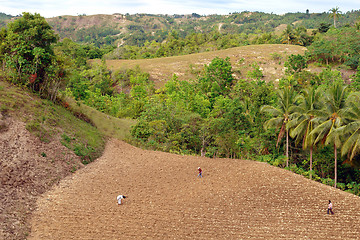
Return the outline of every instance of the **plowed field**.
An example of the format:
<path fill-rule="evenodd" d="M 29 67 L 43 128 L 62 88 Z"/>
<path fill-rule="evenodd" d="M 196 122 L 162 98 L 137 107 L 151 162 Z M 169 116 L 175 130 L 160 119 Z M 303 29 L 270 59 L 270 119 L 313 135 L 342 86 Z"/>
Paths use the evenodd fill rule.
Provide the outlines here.
<path fill-rule="evenodd" d="M 42 196 L 37 203 L 38 208 L 32 218 L 30 239 L 186 239 L 345 239 L 360 239 L 360 198 L 350 194 L 310 180 L 283 169 L 273 167 L 265 163 L 244 160 L 226 159 L 211 159 L 189 156 L 183 156 L 160 152 L 143 150 L 116 140 L 111 140 L 107 145 L 104 155 L 95 162 L 82 169 Z M 327 215 L 326 211 L 329 198 L 333 202 L 335 215 Z M 120 194 L 128 196 L 122 205 L 117 205 L 116 198 Z M 203 178 L 197 178 L 197 166 L 203 168 Z"/>

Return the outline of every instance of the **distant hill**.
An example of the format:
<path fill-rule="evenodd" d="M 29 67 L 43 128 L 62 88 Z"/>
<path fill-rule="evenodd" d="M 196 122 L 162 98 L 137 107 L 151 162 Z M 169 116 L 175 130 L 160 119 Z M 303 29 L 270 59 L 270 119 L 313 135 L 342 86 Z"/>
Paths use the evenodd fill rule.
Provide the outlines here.
<path fill-rule="evenodd" d="M 62 38 L 70 38 L 74 41 L 81 42 L 93 43 L 98 46 L 109 44 L 124 45 L 141 45 L 148 41 L 163 41 L 172 30 L 176 30 L 181 38 L 193 33 L 199 33 L 210 32 L 216 30 L 222 34 L 233 33 L 256 34 L 268 32 L 276 32 L 278 27 L 290 24 L 297 26 L 302 25 L 308 29 L 318 29 L 321 23 L 332 23 L 328 13 L 314 13 L 310 14 L 305 12 L 291 13 L 281 15 L 258 12 L 246 12 L 234 13 L 227 15 L 213 15 L 201 16 L 197 14 L 187 15 L 167 15 L 137 14 L 131 15 L 127 14 L 99 15 L 60 16 L 46 19 L 49 23 L 60 36 Z M 344 13 L 342 17 L 338 19 L 338 26 L 352 25 L 360 17 L 360 10 Z"/>
<path fill-rule="evenodd" d="M 0 28 L 5 27 L 7 23 L 10 19 L 14 17 L 15 16 L 13 16 L 0 12 Z"/>
<path fill-rule="evenodd" d="M 188 15 L 178 15 L 132 14 L 134 15 L 117 13 L 110 15 L 84 15 L 72 16 L 66 15 L 46 19 L 48 22 L 59 35 L 61 39 L 69 38 L 76 42 L 87 43 L 93 43 L 99 47 L 105 45 L 136 45 L 141 46 L 146 42 L 156 41 L 161 43 L 173 31 L 178 32 L 180 38 L 195 33 L 209 33 L 213 31 L 217 31 L 221 34 L 262 34 L 268 32 L 279 34 L 289 23 L 295 27 L 301 25 L 308 29 L 315 29 L 319 28 L 321 23 L 332 24 L 332 20 L 327 12 L 319 13 L 308 13 L 305 12 L 289 13 L 281 15 L 258 12 L 237 12 L 227 15 L 199 15 L 195 13 Z M 344 13 L 338 20 L 337 27 L 352 25 L 360 18 L 360 10 L 352 10 L 354 11 Z M 4 13 L 0 13 L 0 27 L 4 27 L 14 16 L 8 15 Z"/>

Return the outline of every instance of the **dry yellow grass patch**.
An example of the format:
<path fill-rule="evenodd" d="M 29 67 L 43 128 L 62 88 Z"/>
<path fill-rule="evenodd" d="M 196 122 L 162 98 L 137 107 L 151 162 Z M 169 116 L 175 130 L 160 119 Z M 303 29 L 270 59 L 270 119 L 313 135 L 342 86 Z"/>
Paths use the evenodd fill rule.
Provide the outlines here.
<path fill-rule="evenodd" d="M 137 64 L 144 71 L 150 73 L 150 77 L 155 83 L 155 87 L 160 87 L 175 74 L 182 80 L 196 79 L 196 71 L 191 71 L 191 65 L 193 70 L 201 70 L 205 64 L 208 64 L 216 57 L 224 58 L 229 57 L 233 67 L 233 70 L 237 73 L 238 77 L 245 77 L 247 72 L 252 69 L 251 65 L 256 62 L 263 71 L 265 81 L 272 81 L 283 76 L 284 72 L 284 62 L 290 54 L 304 54 L 306 48 L 301 46 L 278 44 L 271 44 L 267 45 L 251 45 L 216 51 L 207 52 L 188 55 L 151 59 L 127 60 L 107 60 L 106 63 L 108 67 L 114 71 L 121 69 L 125 69 L 134 68 Z M 274 52 L 282 58 L 280 60 L 273 57 Z"/>

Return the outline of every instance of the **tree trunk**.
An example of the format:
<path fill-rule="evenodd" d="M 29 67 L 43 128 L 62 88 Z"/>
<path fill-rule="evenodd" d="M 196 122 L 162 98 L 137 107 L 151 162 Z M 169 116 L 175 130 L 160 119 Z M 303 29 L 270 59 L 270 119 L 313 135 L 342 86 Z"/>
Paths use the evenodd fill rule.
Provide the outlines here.
<path fill-rule="evenodd" d="M 312 160 L 313 150 L 313 146 L 311 146 L 310 149 L 310 179 L 312 179 Z"/>
<path fill-rule="evenodd" d="M 289 141 L 288 130 L 286 130 L 286 167 L 288 167 L 289 163 L 289 155 L 288 150 L 289 152 Z"/>
<path fill-rule="evenodd" d="M 335 161 L 334 165 L 335 163 L 335 170 L 334 168 L 335 173 L 333 174 L 335 174 L 334 181 L 335 182 L 334 185 L 335 189 L 337 185 L 337 151 L 336 144 L 334 144 L 334 149 Z"/>
<path fill-rule="evenodd" d="M 202 141 L 201 156 L 204 157 L 206 156 L 206 150 L 205 149 L 206 145 L 205 136 L 202 140 Z"/>

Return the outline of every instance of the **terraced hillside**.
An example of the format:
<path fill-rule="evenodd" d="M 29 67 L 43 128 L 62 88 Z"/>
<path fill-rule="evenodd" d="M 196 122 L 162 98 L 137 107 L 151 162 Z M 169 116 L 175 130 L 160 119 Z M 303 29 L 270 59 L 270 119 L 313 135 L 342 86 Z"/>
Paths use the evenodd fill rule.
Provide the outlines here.
<path fill-rule="evenodd" d="M 213 239 L 360 239 L 360 198 L 350 194 L 310 180 L 283 169 L 273 167 L 265 163 L 234 159 L 212 159 L 190 156 L 183 156 L 160 152 L 143 150 L 117 140 L 110 140 L 107 145 L 104 155 L 95 162 L 80 170 L 46 194 L 37 202 L 38 208 L 32 218 L 30 239 Z M 329 198 L 334 202 L 334 215 L 326 215 L 326 209 Z M 123 205 L 117 206 L 116 199 L 117 194 L 123 194 L 128 196 Z M 203 168 L 204 178 L 198 178 L 196 172 L 198 165 Z"/>

